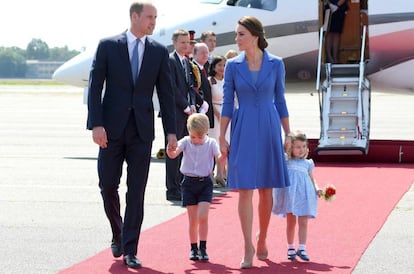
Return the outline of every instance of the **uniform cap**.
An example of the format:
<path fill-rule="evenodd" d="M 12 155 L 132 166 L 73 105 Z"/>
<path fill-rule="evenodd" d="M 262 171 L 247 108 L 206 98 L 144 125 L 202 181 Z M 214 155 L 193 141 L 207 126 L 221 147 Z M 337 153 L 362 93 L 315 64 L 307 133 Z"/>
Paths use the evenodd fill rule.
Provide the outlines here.
<path fill-rule="evenodd" d="M 197 41 L 195 39 L 195 32 L 196 31 L 192 30 L 187 31 L 189 32 L 190 39 L 190 43 L 197 43 Z"/>

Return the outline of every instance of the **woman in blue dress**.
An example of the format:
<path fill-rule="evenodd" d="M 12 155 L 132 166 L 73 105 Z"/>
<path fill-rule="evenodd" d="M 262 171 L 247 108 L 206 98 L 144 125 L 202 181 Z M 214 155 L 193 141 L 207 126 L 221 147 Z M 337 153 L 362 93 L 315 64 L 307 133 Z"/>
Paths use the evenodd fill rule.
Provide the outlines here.
<path fill-rule="evenodd" d="M 288 167 L 290 186 L 283 189 L 274 189 L 274 198 L 273 213 L 282 217 L 286 217 L 286 230 L 288 249 L 287 256 L 289 260 L 295 260 L 297 254 L 303 260 L 310 261 L 306 252 L 307 230 L 309 218 L 316 218 L 317 212 L 317 199 L 322 193 L 317 184 L 313 176 L 314 163 L 312 159 L 306 159 L 309 151 L 305 134 L 296 131 L 291 137 L 291 149 L 288 153 Z M 294 241 L 296 222 L 298 223 L 298 227 L 299 245 L 297 250 L 295 250 Z"/>
<path fill-rule="evenodd" d="M 219 138 L 220 148 L 223 155 L 228 155 L 228 176 L 227 180 L 228 188 L 238 190 L 239 195 L 238 210 L 244 241 L 244 256 L 240 264 L 241 268 L 252 268 L 255 251 L 252 238 L 253 207 L 252 200 L 254 190 L 258 188 L 259 198 L 258 210 L 259 220 L 259 230 L 256 235 L 257 245 L 257 258 L 261 260 L 267 259 L 268 253 L 266 245 L 266 239 L 273 201 L 272 196 L 272 188 L 286 188 L 289 184 L 281 134 L 281 125 L 286 136 L 290 133 L 288 112 L 284 94 L 285 90 L 285 70 L 283 61 L 265 50 L 268 44 L 265 38 L 262 24 L 256 17 L 246 16 L 240 19 L 236 27 L 236 42 L 241 54 L 227 62 L 224 75 L 224 95 Z M 225 137 L 227 127 L 231 121 L 231 127 L 230 146 Z M 233 106 L 237 96 L 238 108 Z"/>

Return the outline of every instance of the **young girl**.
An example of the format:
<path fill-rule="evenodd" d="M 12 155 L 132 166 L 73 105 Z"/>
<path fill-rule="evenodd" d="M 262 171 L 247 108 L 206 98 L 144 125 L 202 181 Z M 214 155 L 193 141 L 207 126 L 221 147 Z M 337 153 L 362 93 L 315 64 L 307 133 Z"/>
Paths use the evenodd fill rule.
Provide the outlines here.
<path fill-rule="evenodd" d="M 210 65 L 209 72 L 209 81 L 211 86 L 212 100 L 212 106 L 214 117 L 214 127 L 210 129 L 208 135 L 215 138 L 217 142 L 220 132 L 220 120 L 223 101 L 224 70 L 226 62 L 225 57 L 221 56 L 215 56 L 212 61 Z M 226 161 L 217 163 L 217 170 L 215 179 L 217 184 L 224 187 L 226 185 L 225 180 L 226 176 Z M 226 140 L 229 141 L 230 139 L 230 131 L 228 130 L 226 134 Z"/>
<path fill-rule="evenodd" d="M 273 189 L 274 204 L 272 211 L 275 214 L 282 217 L 286 217 L 287 224 L 286 231 L 288 247 L 287 256 L 289 260 L 295 260 L 297 254 L 302 260 L 309 261 L 309 258 L 306 252 L 307 228 L 309 218 L 316 218 L 317 212 L 317 198 L 321 195 L 321 191 L 314 180 L 313 175 L 314 163 L 312 159 L 306 159 L 309 151 L 305 134 L 300 132 L 296 132 L 286 137 L 291 139 L 291 147 L 287 154 L 287 161 L 288 173 L 291 185 L 287 188 Z M 295 251 L 294 238 L 296 222 L 298 222 L 299 247 Z"/>
<path fill-rule="evenodd" d="M 187 123 L 189 135 L 184 137 L 179 141 L 176 149 L 167 148 L 168 156 L 173 159 L 177 157 L 183 151 L 183 155 L 180 170 L 184 176 L 181 188 L 182 192 L 182 205 L 186 207 L 189 220 L 189 235 L 191 246 L 189 260 L 197 260 L 208 261 L 209 259 L 206 250 L 206 245 L 208 229 L 208 214 L 213 192 L 213 183 L 211 177 L 215 156 L 217 161 L 221 160 L 221 155 L 216 140 L 207 136 L 209 128 L 209 122 L 208 117 L 204 114 L 196 113 L 189 116 Z M 197 247 L 197 238 L 201 241 Z"/>

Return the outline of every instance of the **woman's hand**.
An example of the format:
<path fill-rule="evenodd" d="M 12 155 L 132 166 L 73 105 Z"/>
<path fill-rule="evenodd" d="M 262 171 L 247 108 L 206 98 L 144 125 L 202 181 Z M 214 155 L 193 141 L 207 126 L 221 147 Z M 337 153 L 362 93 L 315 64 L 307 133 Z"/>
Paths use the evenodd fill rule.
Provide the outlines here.
<path fill-rule="evenodd" d="M 225 137 L 220 135 L 219 138 L 219 143 L 220 151 L 223 157 L 228 157 L 230 147 L 229 144 L 225 138 Z"/>
<path fill-rule="evenodd" d="M 288 135 L 288 136 L 285 137 L 284 143 L 284 147 L 285 153 L 288 153 L 290 151 L 291 147 L 291 145 L 292 137 Z"/>

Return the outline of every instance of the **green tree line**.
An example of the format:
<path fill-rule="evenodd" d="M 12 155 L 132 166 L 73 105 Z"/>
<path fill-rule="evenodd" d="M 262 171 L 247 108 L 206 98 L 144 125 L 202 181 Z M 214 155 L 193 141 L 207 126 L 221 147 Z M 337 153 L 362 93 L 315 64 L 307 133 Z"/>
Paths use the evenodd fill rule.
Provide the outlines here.
<path fill-rule="evenodd" d="M 39 39 L 32 39 L 24 50 L 18 47 L 4 47 L 0 46 L 0 78 L 20 78 L 24 77 L 27 69 L 26 64 L 26 60 L 53 61 L 66 61 L 80 53 L 78 50 L 69 50 L 67 46 L 63 47 L 56 47 L 50 48 L 47 43 Z"/>

